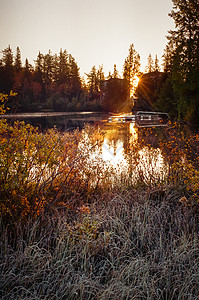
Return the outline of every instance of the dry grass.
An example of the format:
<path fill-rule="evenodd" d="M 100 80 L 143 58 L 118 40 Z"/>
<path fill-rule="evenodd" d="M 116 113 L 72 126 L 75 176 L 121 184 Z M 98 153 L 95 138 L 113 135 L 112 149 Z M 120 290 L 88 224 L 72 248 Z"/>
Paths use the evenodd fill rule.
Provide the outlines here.
<path fill-rule="evenodd" d="M 117 299 L 199 299 L 199 255 L 198 250 L 199 246 L 198 235 L 199 230 L 197 208 L 185 206 L 177 201 L 179 195 L 170 191 L 163 193 L 160 198 L 159 193 L 139 192 L 132 190 L 119 193 L 115 192 L 105 194 L 90 207 L 90 213 L 77 213 L 74 217 L 74 221 L 70 223 L 63 210 L 59 215 L 44 216 L 36 221 L 30 221 L 24 225 L 18 223 L 13 236 L 5 229 L 1 234 L 1 256 L 0 291 L 1 299 Z"/>

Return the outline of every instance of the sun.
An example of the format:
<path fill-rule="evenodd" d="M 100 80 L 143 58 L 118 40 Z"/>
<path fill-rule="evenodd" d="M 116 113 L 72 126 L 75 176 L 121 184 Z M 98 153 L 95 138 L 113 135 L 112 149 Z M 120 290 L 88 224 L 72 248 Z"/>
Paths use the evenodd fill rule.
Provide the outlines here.
<path fill-rule="evenodd" d="M 134 77 L 135 85 L 137 86 L 139 82 L 140 78 L 137 76 Z"/>

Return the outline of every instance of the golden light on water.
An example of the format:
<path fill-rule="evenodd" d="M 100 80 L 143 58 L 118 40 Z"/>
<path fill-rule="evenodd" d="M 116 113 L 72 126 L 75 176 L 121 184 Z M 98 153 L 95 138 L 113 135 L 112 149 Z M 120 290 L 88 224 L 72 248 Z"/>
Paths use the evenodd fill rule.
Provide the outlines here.
<path fill-rule="evenodd" d="M 106 137 L 102 146 L 102 156 L 104 161 L 111 161 L 116 164 L 120 162 L 124 159 L 124 155 L 123 150 L 124 150 L 123 146 L 123 142 L 118 141 L 116 144 L 110 143 L 110 142 Z"/>
<path fill-rule="evenodd" d="M 102 136 L 100 139 L 100 144 L 95 148 L 91 147 L 95 139 L 85 130 L 83 138 L 80 142 L 78 147 L 80 151 L 86 155 L 86 167 L 90 172 L 91 168 L 95 172 L 101 171 L 95 175 L 103 177 L 107 171 L 110 171 L 109 176 L 109 180 L 115 180 L 119 176 L 123 176 L 130 181 L 135 182 L 141 178 L 145 182 L 163 180 L 167 174 L 167 168 L 165 172 L 165 163 L 160 149 L 141 145 L 139 143 L 139 129 L 135 123 L 120 123 L 118 124 L 114 122 L 113 124 L 108 123 L 103 126 L 102 131 Z M 97 136 L 99 135 L 99 131 L 97 131 Z"/>
<path fill-rule="evenodd" d="M 138 129 L 135 124 L 136 123 L 130 123 L 123 125 L 127 129 L 118 135 L 118 133 L 115 127 L 112 128 L 107 131 L 104 137 L 104 141 L 102 147 L 102 156 L 104 161 L 111 161 L 116 164 L 125 160 L 125 154 L 127 150 L 124 148 L 126 147 L 128 148 L 127 144 L 131 145 L 129 144 L 136 142 L 138 139 Z"/>

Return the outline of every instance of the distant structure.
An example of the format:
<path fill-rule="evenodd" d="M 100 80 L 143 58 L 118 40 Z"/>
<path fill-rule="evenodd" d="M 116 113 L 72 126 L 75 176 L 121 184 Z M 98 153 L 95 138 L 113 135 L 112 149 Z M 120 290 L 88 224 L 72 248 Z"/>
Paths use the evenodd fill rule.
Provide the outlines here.
<path fill-rule="evenodd" d="M 128 81 L 126 79 L 116 78 L 111 78 L 102 82 L 100 86 L 100 90 L 101 94 L 100 101 L 102 106 L 105 111 L 110 112 L 118 113 L 127 112 L 134 111 L 132 112 L 143 111 L 152 111 L 154 103 L 157 101 L 156 92 L 160 86 L 164 79 L 165 73 L 157 71 L 142 74 L 139 78 L 138 86 L 135 97 L 130 97 L 130 93 Z"/>
<path fill-rule="evenodd" d="M 155 71 L 143 74 L 139 79 L 139 81 L 137 91 L 137 96 L 134 100 L 134 105 L 133 110 L 136 111 L 142 110 L 147 110 L 149 111 L 153 109 L 153 105 L 156 100 L 156 91 L 162 82 L 164 78 L 165 74 L 163 72 Z"/>

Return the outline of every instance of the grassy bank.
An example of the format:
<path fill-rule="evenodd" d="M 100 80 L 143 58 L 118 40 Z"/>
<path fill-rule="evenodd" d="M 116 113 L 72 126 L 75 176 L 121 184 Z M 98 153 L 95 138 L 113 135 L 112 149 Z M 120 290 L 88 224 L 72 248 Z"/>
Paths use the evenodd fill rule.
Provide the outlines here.
<path fill-rule="evenodd" d="M 41 216 L 36 220 L 29 219 L 25 225 L 17 224 L 15 231 L 11 233 L 8 229 L 1 232 L 1 258 L 0 289 L 1 299 L 195 299 L 199 298 L 199 255 L 198 251 L 199 243 L 198 237 L 199 227 L 197 207 L 190 207 L 183 204 L 179 205 L 179 195 L 171 189 L 160 195 L 160 193 L 138 192 L 133 190 L 128 191 L 106 193 L 89 207 L 89 211 L 80 211 L 73 215 L 73 222 L 69 222 L 68 218 L 63 211 L 58 214 Z"/>
<path fill-rule="evenodd" d="M 4 120 L 0 120 L 0 133 L 1 141 L 0 156 L 1 208 L 0 257 L 0 299 L 145 299 L 199 299 L 199 223 L 198 204 L 199 196 L 198 145 L 199 137 L 176 124 L 170 125 L 163 131 L 156 129 L 150 129 L 139 133 L 139 140 L 130 145 L 128 156 L 131 165 L 130 172 L 117 174 L 113 167 L 107 167 L 96 153 L 100 153 L 103 141 L 103 134 L 96 128 L 87 126 L 84 131 L 66 132 L 61 134 L 54 129 L 43 133 L 29 125 L 17 122 L 12 126 Z M 157 146 L 163 157 L 164 163 L 162 172 L 167 176 L 154 177 L 153 167 L 147 174 L 147 179 L 139 163 L 142 149 L 157 149 Z M 137 173 L 136 181 L 132 176 L 134 168 Z"/>

